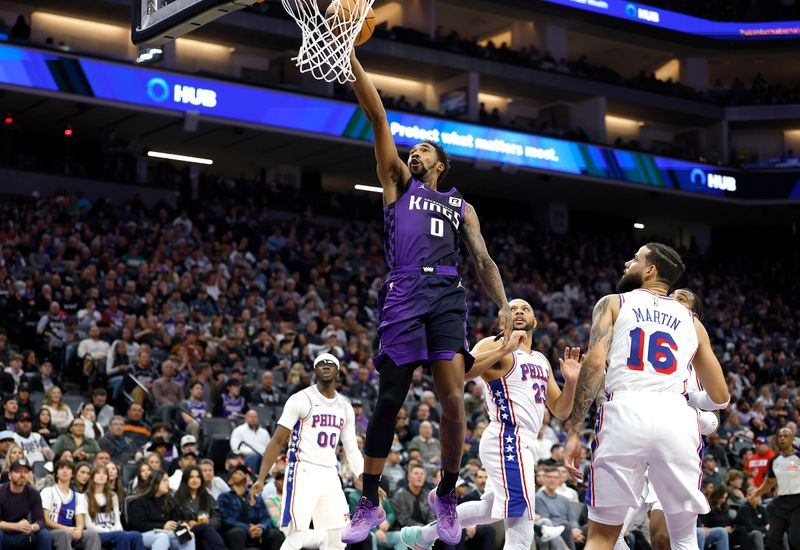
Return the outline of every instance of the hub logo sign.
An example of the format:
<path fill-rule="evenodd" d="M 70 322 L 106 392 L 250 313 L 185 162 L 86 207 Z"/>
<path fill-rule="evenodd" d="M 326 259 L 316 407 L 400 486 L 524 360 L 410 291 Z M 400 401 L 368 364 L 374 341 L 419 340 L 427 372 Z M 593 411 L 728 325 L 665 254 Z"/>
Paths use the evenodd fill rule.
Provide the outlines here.
<path fill-rule="evenodd" d="M 639 7 L 632 3 L 628 3 L 625 8 L 625 12 L 626 16 L 632 19 L 636 19 L 653 23 L 660 23 L 660 16 L 658 11 Z"/>
<path fill-rule="evenodd" d="M 731 176 L 723 175 L 710 172 L 708 174 L 703 170 L 699 168 L 694 168 L 690 174 L 690 181 L 697 189 L 701 189 L 705 187 L 709 189 L 716 189 L 724 191 L 735 192 L 737 189 L 737 181 L 735 177 Z"/>
<path fill-rule="evenodd" d="M 181 105 L 185 104 L 210 108 L 216 107 L 217 103 L 217 92 L 211 89 L 198 88 L 193 86 L 178 84 L 171 86 L 164 78 L 158 77 L 153 77 L 147 83 L 147 94 L 148 98 L 157 103 L 163 103 L 170 100 L 174 103 Z"/>

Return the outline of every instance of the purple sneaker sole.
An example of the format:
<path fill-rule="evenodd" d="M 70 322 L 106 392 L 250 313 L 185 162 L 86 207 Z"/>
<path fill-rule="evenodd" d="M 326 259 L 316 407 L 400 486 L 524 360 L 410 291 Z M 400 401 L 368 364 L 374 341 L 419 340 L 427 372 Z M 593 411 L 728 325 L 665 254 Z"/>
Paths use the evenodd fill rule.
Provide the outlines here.
<path fill-rule="evenodd" d="M 436 495 L 436 489 L 433 489 L 428 496 L 428 502 L 437 519 L 436 524 L 436 529 L 438 537 L 447 544 L 456 545 L 460 542 L 462 534 L 461 526 L 456 513 L 455 504 L 452 505 L 442 502 L 445 499 L 439 499 Z M 449 505 L 453 507 L 451 519 L 444 513 Z M 454 491 L 447 499 L 455 499 Z"/>
<path fill-rule="evenodd" d="M 362 497 L 362 501 L 356 509 L 350 522 L 342 532 L 341 541 L 346 544 L 356 544 L 366 539 L 373 528 L 379 526 L 386 518 L 386 514 L 381 506 L 368 507 L 363 503 L 366 499 Z"/>

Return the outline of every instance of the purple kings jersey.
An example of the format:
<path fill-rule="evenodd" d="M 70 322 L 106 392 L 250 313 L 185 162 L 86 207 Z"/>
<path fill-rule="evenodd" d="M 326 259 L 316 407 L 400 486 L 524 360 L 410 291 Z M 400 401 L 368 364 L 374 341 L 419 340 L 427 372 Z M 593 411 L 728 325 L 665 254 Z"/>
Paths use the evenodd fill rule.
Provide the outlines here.
<path fill-rule="evenodd" d="M 431 266 L 440 265 L 457 266 L 459 253 L 459 230 L 463 221 L 466 209 L 466 203 L 455 187 L 445 193 L 438 192 L 412 178 L 406 191 L 393 203 L 384 208 L 385 256 L 389 269 L 401 266 Z"/>

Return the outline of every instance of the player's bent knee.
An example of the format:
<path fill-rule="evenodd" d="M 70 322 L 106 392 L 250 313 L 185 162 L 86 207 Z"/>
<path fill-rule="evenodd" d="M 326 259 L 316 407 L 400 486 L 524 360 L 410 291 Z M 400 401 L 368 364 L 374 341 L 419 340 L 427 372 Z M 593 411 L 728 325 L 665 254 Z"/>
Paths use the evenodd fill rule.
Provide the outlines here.
<path fill-rule="evenodd" d="M 598 528 L 605 527 L 612 527 L 616 526 L 619 530 L 624 523 L 628 509 L 625 507 L 604 507 L 590 506 L 588 512 L 588 516 L 591 522 L 598 524 Z"/>

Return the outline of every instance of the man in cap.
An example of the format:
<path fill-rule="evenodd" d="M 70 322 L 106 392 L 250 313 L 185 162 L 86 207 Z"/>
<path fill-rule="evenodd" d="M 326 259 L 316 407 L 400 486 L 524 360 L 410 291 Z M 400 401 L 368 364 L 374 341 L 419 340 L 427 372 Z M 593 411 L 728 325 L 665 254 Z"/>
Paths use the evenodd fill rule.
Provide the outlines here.
<path fill-rule="evenodd" d="M 29 412 L 26 410 L 19 413 L 17 421 L 17 430 L 14 436 L 14 440 L 22 449 L 28 461 L 32 463 L 53 459 L 53 452 L 43 437 L 38 432 L 32 432 L 32 419 Z"/>
<path fill-rule="evenodd" d="M 261 496 L 253 490 L 255 485 L 248 494 L 247 485 L 249 471 L 245 465 L 238 465 L 227 472 L 227 483 L 232 488 L 229 492 L 221 494 L 218 499 L 225 541 L 231 550 L 242 550 L 246 547 L 254 546 L 266 550 L 278 550 L 285 539 L 283 535 L 278 529 L 273 529 L 271 517 Z"/>
<path fill-rule="evenodd" d="M 45 529 L 44 512 L 40 495 L 38 491 L 28 484 L 28 478 L 32 468 L 26 459 L 20 459 L 12 464 L 9 469 L 9 483 L 0 485 L 0 547 L 8 549 L 23 549 L 50 550 L 52 546 L 52 539 L 50 533 Z"/>
<path fill-rule="evenodd" d="M 238 378 L 232 377 L 225 383 L 226 389 L 220 395 L 214 409 L 214 416 L 222 417 L 232 419 L 243 417 L 246 407 L 246 401 L 242 393 L 242 383 Z"/>
<path fill-rule="evenodd" d="M 192 452 L 199 455 L 197 438 L 193 435 L 187 434 L 181 437 L 180 444 L 180 453 L 187 453 Z"/>
<path fill-rule="evenodd" d="M 169 478 L 170 491 L 177 491 L 181 483 L 183 472 L 183 470 L 189 466 L 197 465 L 197 454 L 194 452 L 187 452 L 182 454 L 178 460 L 178 467 L 175 471 Z"/>
<path fill-rule="evenodd" d="M 753 483 L 755 487 L 760 487 L 764 480 L 764 477 L 768 470 L 769 461 L 775 456 L 774 450 L 770 448 L 768 439 L 764 436 L 756 436 L 753 441 L 755 446 L 755 452 L 745 464 L 744 469 L 753 475 Z"/>
<path fill-rule="evenodd" d="M 290 442 L 289 455 L 283 492 L 280 527 L 287 532 L 286 547 L 295 550 L 301 549 L 319 536 L 309 529 L 312 518 L 314 523 L 314 531 L 321 531 L 327 538 L 325 547 L 331 549 L 344 548 L 345 544 L 341 541 L 341 533 L 349 518 L 349 511 L 336 468 L 339 463 L 336 454 L 337 443 L 341 441 L 351 469 L 357 478 L 363 471 L 363 458 L 357 446 L 355 428 L 355 414 L 352 407 L 335 389 L 339 371 L 339 360 L 331 353 L 322 353 L 314 359 L 315 384 L 292 395 L 287 401 L 275 432 L 264 454 L 258 479 L 251 489 L 251 504 L 254 496 L 261 494 L 266 477 L 284 446 Z"/>

